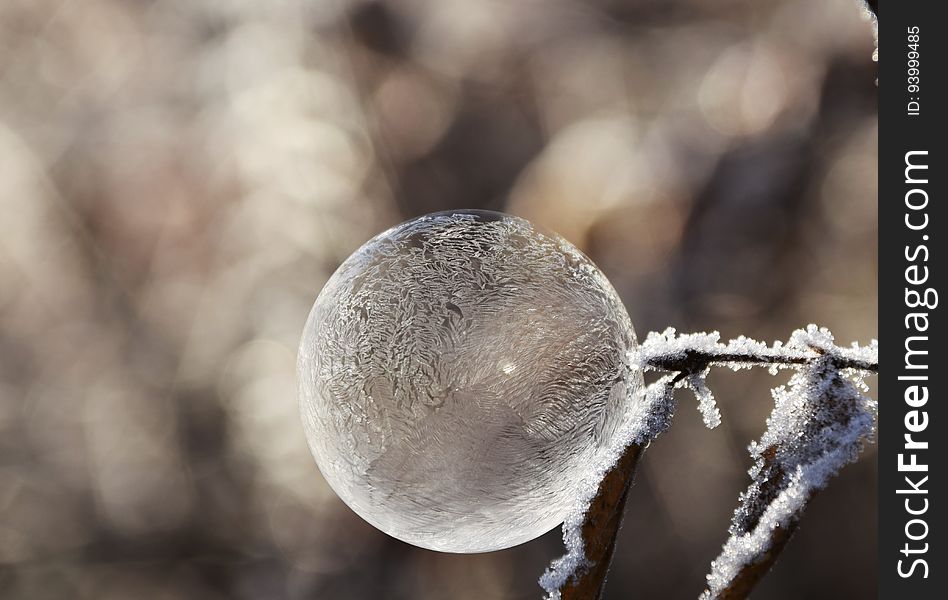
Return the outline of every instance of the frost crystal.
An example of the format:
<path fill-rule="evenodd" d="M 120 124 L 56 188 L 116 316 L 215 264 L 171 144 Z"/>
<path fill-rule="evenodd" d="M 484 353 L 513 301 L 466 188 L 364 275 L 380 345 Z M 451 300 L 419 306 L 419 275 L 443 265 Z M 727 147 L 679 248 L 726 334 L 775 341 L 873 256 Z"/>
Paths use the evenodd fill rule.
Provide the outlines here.
<path fill-rule="evenodd" d="M 626 360 L 637 342 L 622 302 L 604 276 L 585 256 L 556 235 L 538 232 L 525 220 L 496 213 L 469 211 L 429 215 L 393 228 L 371 240 L 345 261 L 320 293 L 306 326 L 299 354 L 300 405 L 309 446 L 328 483 L 355 512 L 385 533 L 421 547 L 450 552 L 475 552 L 501 549 L 531 540 L 561 523 L 574 505 L 577 485 L 587 486 L 588 464 L 598 464 L 604 448 L 611 452 L 616 435 L 624 435 L 626 415 L 642 409 L 634 404 L 643 378 Z"/>
<path fill-rule="evenodd" d="M 709 428 L 713 429 L 721 424 L 721 416 L 713 395 L 706 382 L 707 370 L 702 373 L 690 376 L 685 380 L 689 388 L 694 392 L 699 403 L 699 410 L 702 415 L 704 424 Z"/>

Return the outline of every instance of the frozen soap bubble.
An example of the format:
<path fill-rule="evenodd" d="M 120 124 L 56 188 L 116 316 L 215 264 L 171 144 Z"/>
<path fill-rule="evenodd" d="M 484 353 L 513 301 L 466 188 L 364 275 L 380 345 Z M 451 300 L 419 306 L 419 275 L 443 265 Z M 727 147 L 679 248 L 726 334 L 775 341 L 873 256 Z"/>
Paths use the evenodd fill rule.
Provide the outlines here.
<path fill-rule="evenodd" d="M 394 227 L 364 244 L 338 268 L 317 298 L 306 325 L 299 354 L 300 405 L 307 441 L 322 473 L 339 497 L 366 521 L 390 535 L 419 547 L 448 552 L 483 552 L 510 547 L 538 537 L 561 523 L 575 498 L 579 481 L 597 449 L 610 443 L 642 384 L 640 373 L 629 368 L 627 354 L 637 343 L 625 308 L 607 279 L 587 257 L 557 235 L 539 231 L 522 218 L 484 211 L 434 213 Z"/>

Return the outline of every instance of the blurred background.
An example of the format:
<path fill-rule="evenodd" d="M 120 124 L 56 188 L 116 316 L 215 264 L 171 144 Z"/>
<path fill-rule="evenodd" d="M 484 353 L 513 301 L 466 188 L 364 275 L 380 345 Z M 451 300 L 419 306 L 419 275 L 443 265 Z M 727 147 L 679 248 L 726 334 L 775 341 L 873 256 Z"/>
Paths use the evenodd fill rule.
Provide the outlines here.
<path fill-rule="evenodd" d="M 295 404 L 295 353 L 304 320 L 320 288 L 341 261 L 374 234 L 409 217 L 454 207 L 509 211 L 557 231 L 592 257 L 617 287 L 640 335 L 669 326 L 774 340 L 809 322 L 829 326 L 843 343 L 876 337 L 876 70 L 870 26 L 856 0 L 519 0 L 273 0 L 4 0 L 0 6 L 0 598 L 180 599 L 539 598 L 538 575 L 563 550 L 558 529 L 524 546 L 485 555 L 444 555 L 409 547 L 367 526 L 328 490 L 307 450 Z M 631 495 L 606 598 L 695 598 L 723 540 L 750 462 L 745 446 L 763 432 L 775 380 L 765 373 L 712 374 L 725 423 L 708 432 L 685 392 L 673 428 L 650 448 Z M 755 596 L 770 599 L 874 598 L 876 581 L 876 467 L 872 447 L 813 502 L 799 532 Z"/>

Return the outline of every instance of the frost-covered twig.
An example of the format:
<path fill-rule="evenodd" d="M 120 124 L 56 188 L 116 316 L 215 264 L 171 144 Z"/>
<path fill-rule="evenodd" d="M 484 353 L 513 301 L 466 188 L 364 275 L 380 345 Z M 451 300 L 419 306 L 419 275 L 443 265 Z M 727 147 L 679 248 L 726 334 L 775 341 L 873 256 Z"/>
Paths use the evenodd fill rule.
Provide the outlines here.
<path fill-rule="evenodd" d="M 667 373 L 646 388 L 641 402 L 633 403 L 633 412 L 614 446 L 603 451 L 583 485 L 574 510 L 562 525 L 567 554 L 553 562 L 540 581 L 551 599 L 594 599 L 600 597 L 636 465 L 645 447 L 668 427 L 675 409 L 674 388 L 688 387 L 695 393 L 706 425 L 715 427 L 721 417 L 705 379 L 712 366 L 727 366 L 735 370 L 765 365 L 775 372 L 782 367 L 798 369 L 788 386 L 774 389 L 776 406 L 761 441 L 751 445 L 751 454 L 758 461 L 750 472 L 755 482 L 743 496 L 731 528 L 731 538 L 712 567 L 705 598 L 743 598 L 769 568 L 790 536 L 806 502 L 842 465 L 854 459 L 875 426 L 875 404 L 858 392 L 864 388 L 861 376 L 878 371 L 877 346 L 839 348 L 828 331 L 813 326 L 794 332 L 789 342 L 769 345 L 742 337 L 723 345 L 717 332 L 677 335 L 674 329 L 650 334 L 630 359 L 633 368 Z"/>
<path fill-rule="evenodd" d="M 874 49 L 872 57 L 873 61 L 878 61 L 879 30 L 878 13 L 878 0 L 860 0 L 863 18 L 870 22 L 873 36 Z"/>
<path fill-rule="evenodd" d="M 827 484 L 840 468 L 857 458 L 865 442 L 873 436 L 876 420 L 877 403 L 862 394 L 867 389 L 861 377 L 877 370 L 877 346 L 844 350 L 836 347 L 830 332 L 812 327 L 794 334 L 790 345 L 814 347 L 820 354 L 800 369 L 787 385 L 774 389 L 775 408 L 767 422 L 767 429 L 759 441 L 751 444 L 749 450 L 755 462 L 750 471 L 752 482 L 747 491 L 742 494 L 729 531 L 730 535 L 719 556 L 712 564 L 704 599 L 724 599 L 745 598 L 753 587 L 769 569 L 792 534 L 810 498 Z"/>
<path fill-rule="evenodd" d="M 675 329 L 670 328 L 661 333 L 650 333 L 640 347 L 635 360 L 642 369 L 690 374 L 702 372 L 711 366 L 727 366 L 735 370 L 763 365 L 771 365 L 779 368 L 807 364 L 828 350 L 834 350 L 840 367 L 875 372 L 878 367 L 874 352 L 875 344 L 866 349 L 855 346 L 848 348 L 840 348 L 822 338 L 810 338 L 807 332 L 819 330 L 813 324 L 805 330 L 797 330 L 786 345 L 778 341 L 771 346 L 742 336 L 725 344 L 721 343 L 719 332 L 676 335 Z"/>
<path fill-rule="evenodd" d="M 638 461 L 649 443 L 668 428 L 675 408 L 675 402 L 672 391 L 676 383 L 672 376 L 666 375 L 645 389 L 641 402 L 634 403 L 631 413 L 613 445 L 602 450 L 582 483 L 573 509 L 563 523 L 563 538 L 568 553 L 553 561 L 539 581 L 551 600 L 586 600 L 600 598 L 615 545 L 616 535 L 620 527 L 626 499 Z"/>

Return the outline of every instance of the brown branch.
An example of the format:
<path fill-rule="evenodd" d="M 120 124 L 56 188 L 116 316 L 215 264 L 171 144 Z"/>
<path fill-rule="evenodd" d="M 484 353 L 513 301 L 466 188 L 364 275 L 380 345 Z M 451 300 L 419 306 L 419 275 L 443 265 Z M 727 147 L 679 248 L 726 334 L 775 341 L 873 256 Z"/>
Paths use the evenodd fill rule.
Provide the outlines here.
<path fill-rule="evenodd" d="M 654 357 L 649 361 L 648 368 L 661 371 L 676 372 L 686 375 L 700 372 L 711 366 L 752 365 L 802 365 L 807 364 L 822 356 L 817 350 L 810 354 L 802 353 L 792 355 L 764 354 L 759 355 L 725 352 L 720 353 L 699 351 L 694 349 L 690 349 L 680 353 L 658 356 Z M 854 369 L 878 374 L 878 363 L 844 358 L 837 358 L 835 362 L 838 369 Z"/>
<path fill-rule="evenodd" d="M 739 562 L 739 568 L 722 584 L 709 576 L 709 585 L 701 600 L 742 600 L 748 597 L 753 588 L 773 566 L 794 532 L 811 498 L 843 464 L 852 460 L 853 452 L 861 449 L 861 444 L 873 427 L 867 427 L 866 399 L 860 396 L 854 384 L 839 372 L 849 364 L 838 356 L 824 356 L 806 366 L 796 382 L 791 379 L 790 392 L 796 399 L 791 406 L 807 416 L 798 426 L 791 429 L 796 435 L 790 437 L 776 433 L 777 438 L 772 437 L 770 420 L 764 439 L 769 439 L 767 447 L 761 451 L 751 451 L 757 460 L 750 486 L 742 496 L 730 530 L 731 538 L 719 558 L 733 563 L 734 557 L 726 558 L 728 544 L 749 535 L 753 537 L 766 536 L 767 543 Z M 804 494 L 802 502 L 789 511 L 762 524 L 766 512 L 773 506 L 777 506 L 777 514 L 783 512 L 777 499 L 792 486 L 799 485 L 791 475 L 807 465 L 822 460 L 831 460 L 835 463 L 829 476 L 825 472 L 814 480 L 804 477 L 805 484 L 794 493 Z M 825 432 L 829 423 L 854 432 L 851 436 L 828 439 Z M 873 363 L 871 368 L 861 370 L 877 372 L 877 364 Z M 782 410 L 778 402 L 773 418 Z M 777 425 L 777 433 L 783 426 Z M 819 388 L 819 392 L 810 391 Z"/>
<path fill-rule="evenodd" d="M 560 590 L 562 600 L 598 600 L 602 596 L 607 574 L 615 548 L 617 535 L 620 528 L 626 502 L 638 461 L 645 449 L 640 445 L 630 444 L 615 466 L 607 474 L 600 483 L 597 493 L 587 511 L 581 529 L 585 555 L 589 565 L 586 570 L 569 580 Z"/>
<path fill-rule="evenodd" d="M 749 597 L 750 593 L 756 585 L 770 570 L 796 530 L 799 520 L 799 515 L 789 522 L 788 526 L 775 528 L 770 540 L 770 546 L 761 556 L 759 560 L 746 566 L 728 586 L 714 597 L 719 600 L 743 600 Z"/>
<path fill-rule="evenodd" d="M 605 476 L 584 516 L 581 528 L 584 555 L 587 562 L 586 568 L 567 580 L 558 590 L 562 600 L 597 600 L 601 598 L 622 520 L 625 505 L 638 462 L 647 444 L 629 444 L 616 464 Z M 828 357 L 816 348 L 809 352 L 790 353 L 786 351 L 754 354 L 688 348 L 682 351 L 652 356 L 648 360 L 644 370 L 665 371 L 676 375 L 652 385 L 664 385 L 666 393 L 670 394 L 673 387 L 690 376 L 701 373 L 712 366 L 761 365 L 805 366 L 820 360 L 830 363 L 835 371 L 850 369 L 872 373 L 878 373 L 878 363 L 838 356 Z M 744 599 L 773 565 L 796 528 L 800 515 L 796 514 L 786 525 L 773 530 L 769 548 L 753 561 L 745 566 L 736 578 L 714 598 L 732 600 Z M 739 528 L 746 532 L 755 527 L 769 503 L 782 491 L 786 478 L 775 460 L 776 449 L 768 449 L 772 452 L 759 479 L 766 483 L 758 488 L 756 498 L 746 499 L 757 507 L 749 512 Z"/>
<path fill-rule="evenodd" d="M 776 527 L 771 534 L 769 547 L 755 561 L 748 563 L 726 587 L 715 595 L 707 595 L 718 600 L 741 600 L 747 598 L 755 586 L 770 570 L 795 531 L 802 515 L 800 510 L 788 523 L 786 527 Z M 750 508 L 741 521 L 734 524 L 741 533 L 747 533 L 757 526 L 766 508 L 781 492 L 787 475 L 776 460 L 777 448 L 770 447 L 763 453 L 764 465 L 757 477 L 748 494 L 743 500 L 742 504 Z"/>

